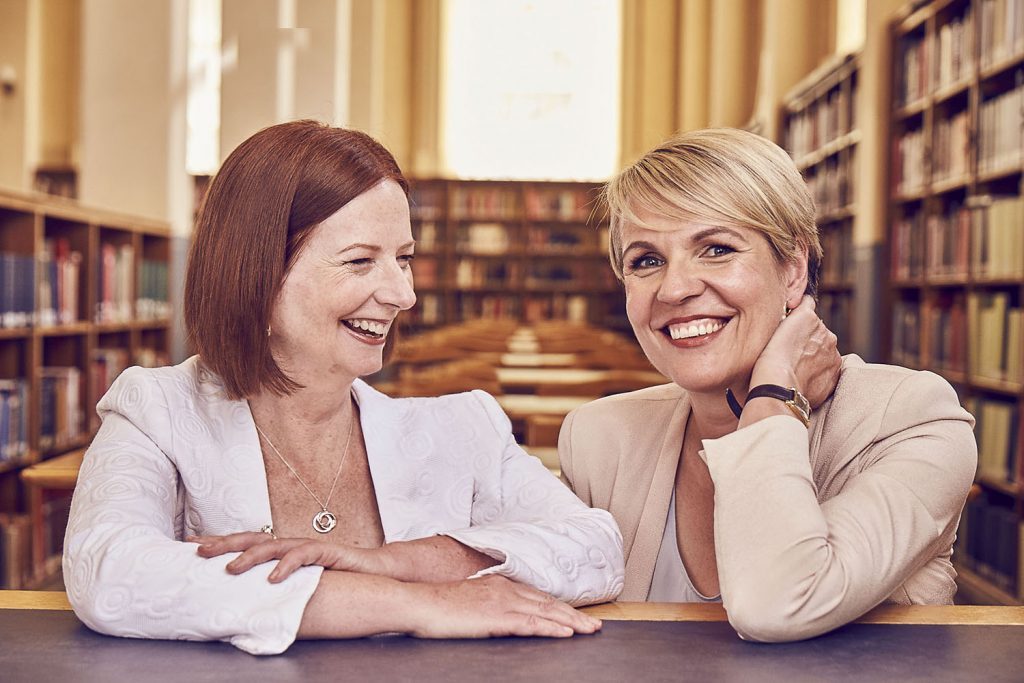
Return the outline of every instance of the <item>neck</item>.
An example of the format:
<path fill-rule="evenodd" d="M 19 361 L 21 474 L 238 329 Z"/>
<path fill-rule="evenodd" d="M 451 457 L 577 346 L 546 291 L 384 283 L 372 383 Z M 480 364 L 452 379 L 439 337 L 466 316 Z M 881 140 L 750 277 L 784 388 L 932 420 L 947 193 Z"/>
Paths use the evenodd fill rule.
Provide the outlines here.
<path fill-rule="evenodd" d="M 344 386 L 318 387 L 307 386 L 283 397 L 266 391 L 247 399 L 255 422 L 264 433 L 271 438 L 278 448 L 283 448 L 281 444 L 308 445 L 325 440 L 337 442 L 339 436 L 343 440 L 356 416 L 355 405 L 351 395 L 351 383 Z M 298 449 L 289 448 L 294 454 Z"/>
<path fill-rule="evenodd" d="M 739 421 L 730 408 L 725 396 L 724 388 L 709 392 L 690 392 L 689 396 L 691 404 L 691 419 L 690 426 L 694 427 L 701 439 L 715 439 L 736 431 Z M 732 384 L 731 389 L 742 405 L 749 390 L 749 379 Z"/>

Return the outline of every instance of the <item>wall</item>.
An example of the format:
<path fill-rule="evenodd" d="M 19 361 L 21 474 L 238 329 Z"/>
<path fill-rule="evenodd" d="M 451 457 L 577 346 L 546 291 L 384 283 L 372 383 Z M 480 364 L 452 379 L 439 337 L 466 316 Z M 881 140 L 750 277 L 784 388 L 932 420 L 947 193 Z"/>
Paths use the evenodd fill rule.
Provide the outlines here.
<path fill-rule="evenodd" d="M 15 88 L 10 95 L 0 91 L 0 167 L 0 186 L 25 189 L 29 184 L 25 168 L 26 102 L 27 85 L 29 0 L 3 0 L 0 4 L 0 69 L 12 72 L 16 78 Z"/>

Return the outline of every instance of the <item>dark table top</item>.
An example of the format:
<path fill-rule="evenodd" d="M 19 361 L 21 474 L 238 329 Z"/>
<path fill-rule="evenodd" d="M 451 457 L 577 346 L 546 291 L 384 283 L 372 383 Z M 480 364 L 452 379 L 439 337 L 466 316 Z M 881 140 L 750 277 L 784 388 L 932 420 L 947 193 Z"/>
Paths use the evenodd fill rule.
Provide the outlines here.
<path fill-rule="evenodd" d="M 133 640 L 108 637 L 91 632 L 68 611 L 0 609 L 0 680 L 9 683 L 25 681 L 180 681 L 261 680 L 314 682 L 327 680 L 382 681 L 486 680 L 517 681 L 642 681 L 717 680 L 798 682 L 824 680 L 863 681 L 1016 681 L 1024 681 L 1024 626 L 990 625 L 917 625 L 853 624 L 813 640 L 786 644 L 757 644 L 741 641 L 727 622 L 696 622 L 606 621 L 602 633 L 565 640 L 510 638 L 476 641 L 466 640 L 432 641 L 393 636 L 344 641 L 297 642 L 283 655 L 268 657 L 249 656 L 228 644 Z"/>

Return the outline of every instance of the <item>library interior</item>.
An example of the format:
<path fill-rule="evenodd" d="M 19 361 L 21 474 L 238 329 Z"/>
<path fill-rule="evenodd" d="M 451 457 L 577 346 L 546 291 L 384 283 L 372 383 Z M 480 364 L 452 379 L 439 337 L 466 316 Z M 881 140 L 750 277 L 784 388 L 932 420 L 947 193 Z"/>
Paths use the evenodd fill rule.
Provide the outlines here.
<path fill-rule="evenodd" d="M 365 381 L 391 397 L 438 396 L 480 389 L 492 395 L 508 417 L 516 442 L 557 476 L 562 425 L 568 413 L 597 399 L 669 383 L 633 336 L 623 284 L 609 263 L 612 222 L 603 192 L 608 181 L 672 135 L 707 128 L 740 128 L 771 140 L 788 153 L 813 197 L 823 255 L 815 311 L 837 338 L 839 354 L 938 374 L 973 417 L 978 462 L 951 548 L 958 606 L 1024 606 L 1024 121 L 1024 0 L 23 0 L 0 2 L 0 589 L 58 595 L 69 581 L 61 560 L 76 481 L 102 420 L 95 407 L 124 369 L 178 365 L 197 352 L 184 322 L 183 295 L 195 219 L 225 157 L 259 129 L 302 118 L 364 131 L 387 147 L 408 180 L 416 304 L 399 315 L 391 358 Z"/>

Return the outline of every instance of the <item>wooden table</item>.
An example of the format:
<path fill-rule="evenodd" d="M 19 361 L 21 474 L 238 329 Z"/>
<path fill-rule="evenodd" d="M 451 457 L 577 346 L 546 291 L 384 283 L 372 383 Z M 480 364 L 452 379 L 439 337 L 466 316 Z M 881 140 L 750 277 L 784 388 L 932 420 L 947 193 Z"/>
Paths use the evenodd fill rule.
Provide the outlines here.
<path fill-rule="evenodd" d="M 540 352 L 528 353 L 517 353 L 509 352 L 501 355 L 499 359 L 500 365 L 507 368 L 550 367 L 571 367 L 576 364 L 578 357 L 576 353 L 544 353 Z"/>
<path fill-rule="evenodd" d="M 132 640 L 102 636 L 87 630 L 69 610 L 62 594 L 11 592 L 0 592 L 0 671 L 5 683 L 42 680 L 81 681 L 140 680 L 155 681 L 264 679 L 303 682 L 341 676 L 346 680 L 476 681 L 494 679 L 505 681 L 658 681 L 662 680 L 829 681 L 1021 681 L 1021 647 L 1024 643 L 1024 607 L 878 607 L 853 624 L 808 641 L 769 645 L 746 642 L 737 637 L 720 605 L 619 603 L 585 608 L 605 621 L 601 633 L 567 639 L 511 638 L 430 641 L 396 636 L 337 641 L 304 641 L 295 643 L 285 654 L 267 658 L 249 656 L 224 643 Z"/>
<path fill-rule="evenodd" d="M 531 415 L 556 415 L 565 416 L 574 409 L 588 402 L 595 400 L 598 397 L 570 396 L 538 396 L 527 394 L 509 394 L 495 397 L 510 419 L 523 419 Z"/>
<path fill-rule="evenodd" d="M 78 474 L 86 448 L 82 448 L 25 468 L 20 475 L 28 488 L 33 540 L 32 547 L 34 569 L 39 570 L 45 562 L 43 543 L 44 536 L 43 523 L 43 490 L 73 490 L 77 482 Z"/>

